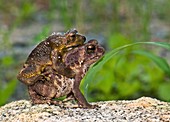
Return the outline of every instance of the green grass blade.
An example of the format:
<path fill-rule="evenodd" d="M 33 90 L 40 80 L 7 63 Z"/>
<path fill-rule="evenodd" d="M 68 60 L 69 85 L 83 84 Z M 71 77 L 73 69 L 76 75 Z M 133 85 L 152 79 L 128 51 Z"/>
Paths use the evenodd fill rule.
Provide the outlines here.
<path fill-rule="evenodd" d="M 7 84 L 6 88 L 0 90 L 0 97 L 1 95 L 0 102 L 0 106 L 4 104 L 5 104 L 5 103 L 9 98 L 11 96 L 15 89 L 17 84 L 17 80 L 13 80 L 11 81 Z"/>
<path fill-rule="evenodd" d="M 166 60 L 149 52 L 147 51 L 140 50 L 136 50 L 131 53 L 133 53 L 142 55 L 147 57 L 153 61 L 155 63 L 156 63 L 159 68 L 160 68 L 166 73 L 170 76 L 170 67 Z"/>
<path fill-rule="evenodd" d="M 144 42 L 144 44 L 149 44 L 159 46 L 166 49 L 170 50 L 170 44 L 165 42 Z M 141 43 L 142 43 L 142 42 L 141 41 Z"/>
<path fill-rule="evenodd" d="M 109 60 L 115 56 L 116 54 L 122 50 L 132 46 L 144 44 L 151 45 L 159 46 L 166 49 L 170 50 L 170 44 L 165 42 L 137 42 L 135 43 L 129 44 L 119 47 L 115 49 L 114 49 L 103 56 L 103 58 L 102 58 L 97 62 L 93 65 L 91 66 L 88 72 L 84 78 L 83 81 L 84 79 L 83 89 L 87 89 L 88 84 L 87 86 L 88 83 L 89 85 L 89 82 L 94 82 L 90 80 L 93 80 L 96 74 L 100 69 L 101 71 L 102 66 Z M 158 63 L 160 66 L 160 62 L 163 62 L 163 61 L 157 61 L 157 65 Z M 167 71 L 165 72 L 169 72 L 168 70 L 170 69 L 167 69 L 163 66 L 165 68 L 163 69 Z M 166 61 L 164 61 L 164 65 L 166 65 L 165 62 Z M 86 94 L 85 95 L 86 97 Z"/>

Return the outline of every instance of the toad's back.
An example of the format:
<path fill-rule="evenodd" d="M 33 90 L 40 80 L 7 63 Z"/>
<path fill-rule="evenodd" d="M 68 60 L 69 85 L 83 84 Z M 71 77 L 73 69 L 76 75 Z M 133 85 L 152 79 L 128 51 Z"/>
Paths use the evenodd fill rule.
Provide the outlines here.
<path fill-rule="evenodd" d="M 38 44 L 30 54 L 27 59 L 25 63 L 28 64 L 34 63 L 39 64 L 47 64 L 51 63 L 51 58 L 50 60 L 51 56 L 51 51 L 53 47 L 57 47 L 57 45 L 58 47 L 57 42 L 59 43 L 58 35 L 53 35 L 49 37 L 45 40 Z M 52 41 L 54 42 L 55 39 L 55 43 L 56 44 L 52 43 Z"/>

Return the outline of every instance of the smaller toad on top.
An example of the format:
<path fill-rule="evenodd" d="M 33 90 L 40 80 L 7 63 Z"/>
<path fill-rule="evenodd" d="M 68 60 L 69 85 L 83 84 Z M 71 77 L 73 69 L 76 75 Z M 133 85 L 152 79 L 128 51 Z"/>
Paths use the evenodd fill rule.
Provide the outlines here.
<path fill-rule="evenodd" d="M 60 72 L 61 74 L 73 77 L 74 73 L 70 71 L 69 69 L 65 69 L 63 64 L 61 60 L 64 53 L 73 48 L 82 45 L 85 41 L 86 39 L 84 35 L 79 34 L 77 30 L 75 29 L 71 29 L 73 30 L 70 30 L 63 35 L 58 33 L 59 34 L 55 34 L 55 33 L 50 36 L 45 40 L 38 44 L 33 50 L 28 57 L 23 67 L 19 73 L 17 77 L 20 81 L 28 85 L 30 85 L 34 84 L 37 80 L 43 78 L 42 73 L 46 66 L 52 66 L 55 71 L 56 69 L 56 72 Z M 64 70 L 69 70 L 67 74 L 63 74 L 67 72 Z"/>

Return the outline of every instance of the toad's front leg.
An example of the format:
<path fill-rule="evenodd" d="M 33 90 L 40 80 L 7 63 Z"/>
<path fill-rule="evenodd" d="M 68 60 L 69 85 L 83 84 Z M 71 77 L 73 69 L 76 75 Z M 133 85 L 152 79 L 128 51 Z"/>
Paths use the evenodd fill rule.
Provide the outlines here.
<path fill-rule="evenodd" d="M 74 96 L 78 102 L 79 105 L 84 108 L 95 108 L 96 106 L 97 105 L 93 105 L 89 104 L 81 92 L 79 88 L 80 84 L 80 82 L 82 79 L 81 75 L 79 73 L 77 76 L 76 74 L 75 80 L 72 91 L 74 95 Z"/>
<path fill-rule="evenodd" d="M 53 70 L 54 68 L 55 72 L 59 73 L 60 75 L 67 76 L 65 77 L 71 78 L 75 77 L 75 72 L 69 68 L 65 66 L 65 65 L 62 60 L 62 56 L 63 54 L 61 51 L 60 54 L 57 50 L 53 50 L 51 53 L 52 68 Z"/>
<path fill-rule="evenodd" d="M 23 68 L 19 73 L 17 76 L 18 80 L 19 80 L 25 84 L 28 85 L 32 85 L 33 84 L 43 77 L 41 74 L 41 68 L 43 68 L 39 65 L 37 65 L 33 63 L 34 64 L 28 64 L 30 65 L 26 64 L 25 64 Z"/>

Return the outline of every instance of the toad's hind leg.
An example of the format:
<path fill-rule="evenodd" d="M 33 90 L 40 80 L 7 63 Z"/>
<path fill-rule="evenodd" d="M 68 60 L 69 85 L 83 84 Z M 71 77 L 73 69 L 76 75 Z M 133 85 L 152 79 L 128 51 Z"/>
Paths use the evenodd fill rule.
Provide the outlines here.
<path fill-rule="evenodd" d="M 45 97 L 40 95 L 36 92 L 34 90 L 31 86 L 28 86 L 28 91 L 33 104 L 53 104 L 58 105 L 62 103 L 59 101 L 55 101 L 51 99 L 53 98 Z"/>

